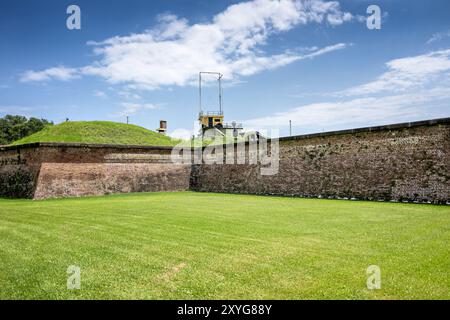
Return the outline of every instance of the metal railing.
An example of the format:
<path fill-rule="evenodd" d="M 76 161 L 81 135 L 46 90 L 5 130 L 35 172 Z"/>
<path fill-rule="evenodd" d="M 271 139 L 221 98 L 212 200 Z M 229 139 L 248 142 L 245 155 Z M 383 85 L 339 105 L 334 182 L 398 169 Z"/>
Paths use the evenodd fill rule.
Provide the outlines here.
<path fill-rule="evenodd" d="M 224 123 L 222 124 L 223 128 L 230 128 L 243 129 L 243 124 L 241 123 L 235 123 L 234 127 L 233 124 L 228 123 Z"/>
<path fill-rule="evenodd" d="M 223 114 L 223 112 L 221 111 L 209 111 L 205 112 L 201 111 L 200 114 L 200 116 L 222 116 Z"/>

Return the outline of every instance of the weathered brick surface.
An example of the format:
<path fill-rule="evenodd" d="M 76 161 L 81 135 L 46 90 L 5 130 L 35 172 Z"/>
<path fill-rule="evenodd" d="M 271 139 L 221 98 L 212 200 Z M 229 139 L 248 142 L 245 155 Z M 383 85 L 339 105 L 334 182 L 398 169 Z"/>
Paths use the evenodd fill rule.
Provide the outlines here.
<path fill-rule="evenodd" d="M 42 199 L 50 197 L 58 197 L 81 196 L 136 192 L 176 191 L 187 190 L 189 187 L 190 166 L 184 166 L 169 164 L 137 163 L 130 164 L 126 163 L 44 163 L 41 167 L 34 196 L 35 199 Z"/>
<path fill-rule="evenodd" d="M 370 131 L 370 129 L 344 133 L 305 136 L 280 140 L 280 160 L 279 173 L 272 176 L 260 176 L 260 165 L 197 165 L 193 167 L 191 179 L 191 189 L 199 191 L 241 193 L 291 195 L 309 197 L 340 198 L 354 198 L 358 199 L 410 201 L 442 203 L 450 202 L 450 127 L 447 120 L 437 124 L 409 127 L 405 125 L 393 129 L 385 128 L 381 130 Z"/>
<path fill-rule="evenodd" d="M 170 148 L 115 147 L 111 146 L 88 146 L 64 144 L 40 144 L 35 146 L 27 146 L 7 149 L 0 152 L 0 162 L 3 158 L 3 165 L 0 165 L 0 180 L 15 174 L 20 170 L 26 170 L 33 173 L 33 180 L 31 184 L 27 184 L 29 197 L 36 199 L 110 194 L 115 193 L 165 191 L 179 191 L 188 189 L 191 166 L 173 164 L 170 160 Z M 0 195 L 8 196 L 8 186 L 3 184 Z"/>
<path fill-rule="evenodd" d="M 4 150 L 0 151 L 0 197 L 25 198 L 29 198 L 33 197 L 35 187 L 35 183 L 39 172 L 39 165 L 36 161 L 37 150 L 31 148 L 24 151 L 19 149 L 15 150 Z"/>
<path fill-rule="evenodd" d="M 289 195 L 309 197 L 344 198 L 450 203 L 450 118 L 437 121 L 395 125 L 280 139 L 280 161 L 278 174 L 270 176 L 261 175 L 261 165 L 238 164 L 206 165 L 175 164 L 170 161 L 171 148 L 163 147 L 103 146 L 43 143 L 17 147 L 0 148 L 0 196 L 30 197 L 36 199 L 76 196 L 99 195 L 114 193 L 191 190 L 213 192 Z M 15 182 L 24 177 L 23 186 L 18 188 Z"/>

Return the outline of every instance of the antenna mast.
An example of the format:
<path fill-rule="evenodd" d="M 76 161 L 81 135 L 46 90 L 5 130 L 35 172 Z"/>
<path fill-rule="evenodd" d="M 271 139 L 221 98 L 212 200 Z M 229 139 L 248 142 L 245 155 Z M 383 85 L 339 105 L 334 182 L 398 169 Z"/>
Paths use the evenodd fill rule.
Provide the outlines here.
<path fill-rule="evenodd" d="M 223 75 L 224 74 L 222 74 L 218 72 L 199 72 L 199 112 L 201 115 L 203 111 L 202 98 L 202 74 L 209 74 L 216 75 L 218 80 L 219 92 L 219 96 L 218 94 L 219 100 L 219 110 L 221 115 L 223 113 L 222 94 L 222 87 L 221 83 Z"/>

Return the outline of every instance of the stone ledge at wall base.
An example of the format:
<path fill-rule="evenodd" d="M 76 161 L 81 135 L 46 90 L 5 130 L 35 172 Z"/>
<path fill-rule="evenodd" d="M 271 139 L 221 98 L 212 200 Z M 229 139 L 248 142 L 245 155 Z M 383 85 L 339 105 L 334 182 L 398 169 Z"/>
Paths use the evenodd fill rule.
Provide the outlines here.
<path fill-rule="evenodd" d="M 333 196 L 324 197 L 315 195 L 293 194 L 265 193 L 259 193 L 237 192 L 214 192 L 217 193 L 229 194 L 238 195 L 252 195 L 259 196 L 276 197 L 287 198 L 310 199 L 332 200 L 339 201 L 350 201 L 357 202 L 362 201 L 398 203 L 413 204 L 439 205 L 446 205 L 450 206 L 450 201 L 434 201 L 406 200 L 385 199 L 365 198 L 353 198 Z M 210 191 L 194 190 L 195 192 L 204 193 L 211 193 Z"/>
<path fill-rule="evenodd" d="M 450 118 L 433 120 L 281 138 L 279 142 L 280 160 L 278 174 L 271 176 L 260 176 L 260 165 L 205 165 L 175 164 L 170 161 L 171 147 L 159 147 L 50 143 L 38 143 L 20 146 L 0 147 L 0 196 L 25 197 L 39 199 L 135 192 L 170 191 L 192 190 L 196 191 L 287 196 L 359 200 L 387 201 L 448 204 L 450 200 Z M 25 188 L 11 188 L 10 178 L 22 171 L 28 172 L 31 182 L 24 183 Z"/>

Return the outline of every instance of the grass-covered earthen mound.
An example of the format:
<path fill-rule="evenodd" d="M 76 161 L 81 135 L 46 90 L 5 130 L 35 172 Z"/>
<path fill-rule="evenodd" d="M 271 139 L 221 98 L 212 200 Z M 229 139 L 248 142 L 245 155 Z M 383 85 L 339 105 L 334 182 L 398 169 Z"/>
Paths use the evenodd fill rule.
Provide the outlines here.
<path fill-rule="evenodd" d="M 139 126 L 114 122 L 102 121 L 81 121 L 77 122 L 66 122 L 53 126 L 49 126 L 38 132 L 29 136 L 14 142 L 13 145 L 41 142 L 70 143 L 108 144 L 133 145 L 162 146 L 175 146 L 180 141 Z"/>

